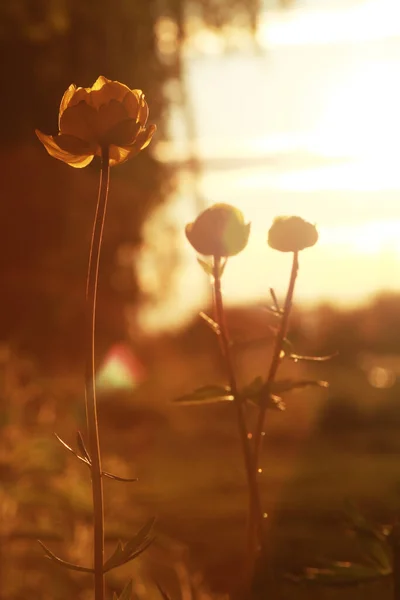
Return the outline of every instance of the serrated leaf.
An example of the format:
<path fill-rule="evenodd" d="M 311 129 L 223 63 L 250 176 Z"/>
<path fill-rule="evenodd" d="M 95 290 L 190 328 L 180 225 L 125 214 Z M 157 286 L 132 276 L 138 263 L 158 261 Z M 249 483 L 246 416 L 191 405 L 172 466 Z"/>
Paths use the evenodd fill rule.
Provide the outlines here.
<path fill-rule="evenodd" d="M 77 443 L 79 450 L 89 463 L 91 463 L 91 459 L 89 454 L 84 443 L 83 437 L 82 436 L 80 432 L 78 430 L 77 435 Z"/>
<path fill-rule="evenodd" d="M 138 481 L 138 478 L 129 478 L 118 476 L 116 475 L 106 471 L 102 471 L 102 475 L 110 479 L 115 480 L 121 482 L 125 482 L 125 483 L 129 482 L 129 483 Z"/>
<path fill-rule="evenodd" d="M 140 555 L 154 542 L 155 538 L 153 537 L 149 537 L 136 551 L 130 552 L 126 549 L 123 553 L 122 556 L 115 560 L 115 564 L 106 563 L 103 567 L 103 572 L 106 573 L 110 571 L 115 568 L 122 566 L 130 562 L 136 558 Z"/>
<path fill-rule="evenodd" d="M 123 565 L 129 563 L 140 555 L 155 541 L 155 537 L 149 537 L 141 546 L 140 548 L 133 552 L 131 552 L 127 558 L 123 560 L 124 561 L 120 564 Z"/>
<path fill-rule="evenodd" d="M 103 572 L 105 573 L 117 567 L 121 566 L 134 559 L 148 548 L 154 540 L 154 536 L 151 535 L 153 527 L 155 522 L 155 518 L 151 518 L 145 523 L 136 535 L 124 544 L 119 543 L 113 553 L 103 565 Z"/>
<path fill-rule="evenodd" d="M 84 463 L 90 467 L 90 461 L 85 457 L 81 456 L 55 433 L 54 434 L 57 439 L 62 445 L 65 448 L 77 458 Z"/>
<path fill-rule="evenodd" d="M 132 580 L 130 580 L 126 585 L 123 590 L 121 594 L 118 599 L 119 600 L 131 600 L 132 598 L 133 589 Z"/>
<path fill-rule="evenodd" d="M 234 399 L 230 392 L 230 388 L 226 386 L 209 385 L 199 388 L 191 393 L 179 397 L 173 400 L 174 402 L 182 404 L 201 404 L 227 401 L 231 401 Z"/>
<path fill-rule="evenodd" d="M 329 383 L 325 381 L 317 380 L 310 380 L 306 379 L 300 380 L 291 380 L 287 379 L 287 380 L 276 381 L 269 385 L 269 392 L 273 394 L 280 394 L 288 392 L 297 389 L 309 386 L 320 387 L 325 388 L 329 387 Z"/>
<path fill-rule="evenodd" d="M 219 272 L 221 278 L 224 272 L 228 261 L 228 257 L 225 257 L 222 261 L 220 265 Z"/>
<path fill-rule="evenodd" d="M 212 276 L 213 274 L 213 265 L 208 263 L 200 258 L 198 257 L 197 256 L 197 261 L 202 268 L 204 272 L 208 275 Z"/>
<path fill-rule="evenodd" d="M 251 399 L 258 396 L 262 389 L 264 384 L 263 378 L 261 376 L 257 376 L 252 382 L 248 384 L 242 389 L 241 394 L 242 397 L 247 399 Z"/>
<path fill-rule="evenodd" d="M 149 537 L 152 532 L 156 519 L 153 517 L 146 522 L 135 536 L 125 543 L 124 548 L 124 552 L 128 552 L 130 554 L 140 551 L 143 545 L 149 543 Z"/>
<path fill-rule="evenodd" d="M 84 567 L 65 561 L 54 554 L 44 543 L 39 540 L 37 540 L 40 545 L 44 551 L 46 555 L 46 557 L 60 566 L 67 569 L 82 572 L 90 573 L 94 573 L 94 568 Z"/>
<path fill-rule="evenodd" d="M 124 555 L 123 548 L 121 541 L 118 541 L 117 545 L 114 551 L 106 561 L 103 566 L 103 572 L 106 572 L 111 569 L 120 565 L 122 563 L 120 562 Z"/>
<path fill-rule="evenodd" d="M 281 310 L 279 304 L 276 294 L 273 288 L 271 286 L 269 289 L 270 293 L 273 303 L 273 309 L 275 313 L 281 314 Z"/>
<path fill-rule="evenodd" d="M 212 276 L 214 275 L 214 268 L 213 264 L 206 261 L 198 257 L 197 256 L 197 260 L 199 264 L 207 275 Z M 227 258 L 226 258 L 221 261 L 221 262 L 219 266 L 219 277 L 222 277 L 223 274 L 227 263 Z"/>
<path fill-rule="evenodd" d="M 245 387 L 241 394 L 242 397 L 249 400 L 257 405 L 264 404 L 268 408 L 282 410 L 286 410 L 286 405 L 283 401 L 280 395 L 290 391 L 308 386 L 327 387 L 329 386 L 328 382 L 317 380 L 284 380 L 273 382 L 270 384 L 262 383 L 262 379 L 258 376 L 252 383 Z"/>

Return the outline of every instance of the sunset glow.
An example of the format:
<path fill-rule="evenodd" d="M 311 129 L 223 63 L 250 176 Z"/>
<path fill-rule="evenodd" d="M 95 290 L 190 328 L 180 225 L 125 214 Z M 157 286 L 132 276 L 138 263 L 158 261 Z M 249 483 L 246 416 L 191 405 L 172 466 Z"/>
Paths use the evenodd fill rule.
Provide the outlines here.
<path fill-rule="evenodd" d="M 400 290 L 400 170 L 398 166 L 400 130 L 400 88 L 396 80 L 400 67 L 400 6 L 396 0 L 307 0 L 298 0 L 290 10 L 267 12 L 260 22 L 258 41 L 265 50 L 264 54 L 245 51 L 224 55 L 213 45 L 213 51 L 187 60 L 187 75 L 196 123 L 196 148 L 203 165 L 200 190 L 207 203 L 229 202 L 241 209 L 253 225 L 249 246 L 227 269 L 224 283 L 227 299 L 234 303 L 252 301 L 264 298 L 272 284 L 282 295 L 287 285 L 289 261 L 266 247 L 267 231 L 275 215 L 297 214 L 318 225 L 320 240 L 316 247 L 303 253 L 297 291 L 297 302 L 329 301 L 345 304 L 361 303 L 383 290 Z M 191 268 L 196 269 L 193 253 L 182 236 L 182 249 Z M 203 273 L 191 273 L 192 282 L 202 280 Z M 185 191 L 178 206 L 185 203 Z M 215 82 L 210 94 L 209 81 Z"/>

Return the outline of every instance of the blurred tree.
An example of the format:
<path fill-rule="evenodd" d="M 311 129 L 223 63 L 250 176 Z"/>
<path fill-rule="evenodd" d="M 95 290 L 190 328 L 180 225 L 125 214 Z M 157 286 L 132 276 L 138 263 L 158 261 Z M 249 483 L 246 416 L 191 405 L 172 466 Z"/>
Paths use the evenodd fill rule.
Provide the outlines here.
<path fill-rule="evenodd" d="M 151 121 L 158 124 L 158 139 L 168 139 L 169 106 L 177 103 L 187 107 L 183 112 L 188 137 L 195 137 L 193 116 L 188 108 L 183 75 L 183 42 L 187 34 L 188 21 L 219 29 L 227 23 L 255 30 L 260 0 L 77 0 L 14 0 L 0 3 L 0 39 L 2 90 L 0 97 L 0 149 L 4 175 L 0 180 L 1 206 L 0 210 L 1 236 L 0 270 L 3 287 L 0 338 L 13 338 L 29 350 L 57 355 L 57 349 L 76 358 L 76 337 L 82 329 L 83 295 L 88 244 L 97 186 L 97 164 L 80 173 L 49 159 L 34 136 L 35 127 L 48 133 L 57 132 L 58 106 L 63 93 L 71 82 L 85 86 L 91 85 L 100 74 L 144 90 L 151 110 Z M 133 274 L 126 259 L 121 269 L 125 272 L 115 277 L 117 248 L 122 244 L 125 249 L 136 247 L 140 242 L 142 224 L 151 209 L 166 198 L 173 185 L 173 169 L 156 160 L 151 149 L 113 172 L 110 209 L 102 258 L 100 322 L 105 343 L 124 334 L 123 301 L 134 298 L 137 291 Z M 194 153 L 188 160 L 189 169 L 195 173 L 199 166 Z"/>

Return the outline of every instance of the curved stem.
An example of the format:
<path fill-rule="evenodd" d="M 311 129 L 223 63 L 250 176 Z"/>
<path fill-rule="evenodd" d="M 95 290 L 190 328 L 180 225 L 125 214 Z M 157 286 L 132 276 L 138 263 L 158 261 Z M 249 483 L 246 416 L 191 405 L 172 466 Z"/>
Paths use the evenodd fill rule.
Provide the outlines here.
<path fill-rule="evenodd" d="M 221 261 L 219 257 L 214 257 L 213 271 L 214 287 L 215 317 L 220 329 L 220 340 L 222 353 L 225 359 L 226 371 L 231 392 L 236 409 L 239 433 L 245 466 L 249 496 L 249 542 L 250 558 L 253 559 L 260 543 L 262 520 L 262 511 L 255 466 L 249 441 L 245 413 L 243 403 L 239 393 L 231 354 L 229 336 L 225 320 L 223 301 L 222 297 L 220 267 Z M 257 535 L 253 538 L 253 523 L 257 523 Z"/>
<path fill-rule="evenodd" d="M 267 388 L 273 383 L 281 361 L 281 352 L 283 343 L 287 333 L 288 326 L 294 291 L 299 266 L 298 257 L 298 252 L 294 252 L 290 278 L 279 329 L 275 341 L 273 354 L 265 386 Z M 254 453 L 255 469 L 257 470 L 260 456 L 264 426 L 265 416 L 267 408 L 267 397 L 260 408 L 256 428 L 254 443 Z"/>
<path fill-rule="evenodd" d="M 99 191 L 96 212 L 94 220 L 90 250 L 87 278 L 86 294 L 87 312 L 87 345 L 86 368 L 86 408 L 89 448 L 91 460 L 91 470 L 93 505 L 94 533 L 94 574 L 95 600 L 104 600 L 104 576 L 103 572 L 104 550 L 104 515 L 102 474 L 99 439 L 95 382 L 95 341 L 96 303 L 100 255 L 107 203 L 109 182 L 109 148 L 105 146 L 102 150 L 102 161 Z"/>

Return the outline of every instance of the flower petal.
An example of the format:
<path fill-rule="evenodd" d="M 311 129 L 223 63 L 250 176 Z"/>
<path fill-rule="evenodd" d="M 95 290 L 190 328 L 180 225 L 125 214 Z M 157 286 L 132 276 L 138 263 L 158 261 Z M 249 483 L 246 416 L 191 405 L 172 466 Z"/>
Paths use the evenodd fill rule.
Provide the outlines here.
<path fill-rule="evenodd" d="M 63 113 L 60 118 L 60 133 L 71 135 L 90 143 L 96 143 L 98 140 L 98 114 L 95 109 L 84 101 L 80 101 L 79 103 L 68 107 Z"/>
<path fill-rule="evenodd" d="M 135 142 L 135 146 L 139 144 L 139 150 L 142 150 L 147 147 L 150 143 L 155 132 L 156 132 L 157 128 L 155 124 L 153 124 L 149 126 L 149 127 L 139 134 Z"/>
<path fill-rule="evenodd" d="M 72 97 L 69 102 L 68 107 L 73 106 L 77 104 L 82 101 L 86 101 L 87 103 L 91 103 L 89 102 L 90 96 L 90 88 L 78 87 L 75 91 L 73 96 Z"/>
<path fill-rule="evenodd" d="M 83 142 L 83 141 L 68 135 L 50 136 L 36 130 L 36 135 L 43 144 L 50 155 L 76 168 L 82 168 L 88 165 L 93 160 L 94 154 L 93 149 Z"/>
<path fill-rule="evenodd" d="M 127 110 L 123 104 L 114 99 L 99 107 L 97 123 L 98 121 L 98 134 L 100 139 L 106 142 L 119 144 L 110 139 L 109 138 L 108 133 L 115 127 L 126 121 L 129 116 Z"/>
<path fill-rule="evenodd" d="M 138 119 L 141 124 L 144 127 L 146 125 L 149 114 L 149 109 L 143 93 L 142 94 L 140 100 L 140 109 Z"/>
<path fill-rule="evenodd" d="M 124 104 L 126 104 L 129 112 L 129 114 L 132 118 L 136 118 L 140 122 L 143 127 L 146 125 L 149 114 L 149 109 L 145 97 L 144 93 L 139 89 L 133 89 L 131 93 L 124 98 Z"/>
<path fill-rule="evenodd" d="M 102 105 L 106 104 L 112 100 L 116 100 L 122 102 L 125 96 L 131 90 L 125 85 L 116 81 L 112 81 L 100 76 L 93 86 L 90 93 L 90 104 L 98 110 Z"/>
<path fill-rule="evenodd" d="M 59 115 L 59 121 L 61 117 L 61 116 L 69 104 L 76 91 L 76 86 L 72 83 L 65 92 L 63 96 L 60 104 Z"/>
<path fill-rule="evenodd" d="M 137 155 L 143 149 L 148 146 L 156 129 L 156 125 L 151 125 L 148 129 L 141 131 L 133 144 L 122 146 L 117 146 L 113 144 L 110 145 L 110 165 L 112 166 L 124 162 Z"/>
<path fill-rule="evenodd" d="M 66 151 L 72 154 L 86 155 L 95 155 L 97 148 L 97 144 L 91 144 L 74 136 L 66 134 L 60 134 L 54 137 L 61 149 Z"/>
<path fill-rule="evenodd" d="M 103 139 L 106 143 L 111 144 L 122 147 L 130 145 L 134 143 L 140 130 L 140 123 L 137 123 L 135 119 L 126 119 L 119 122 L 107 132 Z"/>
<path fill-rule="evenodd" d="M 127 147 L 123 147 L 112 145 L 109 147 L 110 166 L 114 166 L 120 164 L 124 162 L 133 156 L 139 152 L 132 153 L 131 149 L 132 146 Z"/>
<path fill-rule="evenodd" d="M 99 76 L 93 85 L 92 84 L 91 90 L 99 90 L 106 84 L 111 82 L 112 81 L 103 76 Z"/>
<path fill-rule="evenodd" d="M 135 92 L 140 90 L 131 90 L 123 97 L 123 103 L 127 111 L 130 118 L 137 120 L 138 115 L 139 111 L 140 102 L 139 101 L 140 97 L 137 96 Z"/>

